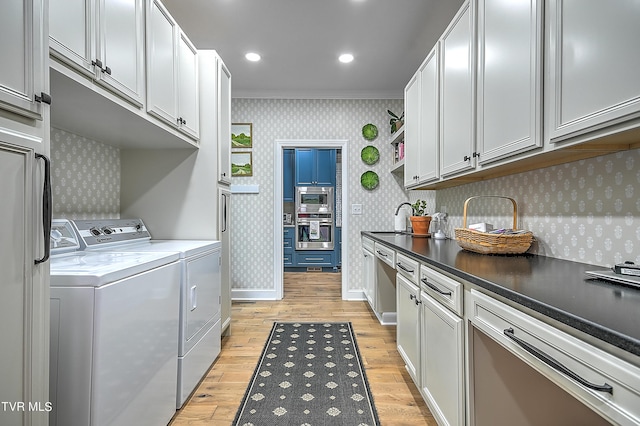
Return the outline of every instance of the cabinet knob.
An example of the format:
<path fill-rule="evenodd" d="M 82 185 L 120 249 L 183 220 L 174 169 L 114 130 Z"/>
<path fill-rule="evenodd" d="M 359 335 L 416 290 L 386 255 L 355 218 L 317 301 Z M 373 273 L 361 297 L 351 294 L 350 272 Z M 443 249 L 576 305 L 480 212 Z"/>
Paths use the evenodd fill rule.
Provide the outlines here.
<path fill-rule="evenodd" d="M 472 155 L 474 158 L 479 157 L 480 157 L 480 153 L 476 152 L 475 151 Z"/>
<path fill-rule="evenodd" d="M 464 156 L 463 162 L 464 161 L 470 161 L 471 159 L 472 158 L 468 156 Z"/>
<path fill-rule="evenodd" d="M 108 74 L 108 75 L 112 75 L 110 74 L 112 73 L 110 67 L 106 66 L 102 71 Z"/>

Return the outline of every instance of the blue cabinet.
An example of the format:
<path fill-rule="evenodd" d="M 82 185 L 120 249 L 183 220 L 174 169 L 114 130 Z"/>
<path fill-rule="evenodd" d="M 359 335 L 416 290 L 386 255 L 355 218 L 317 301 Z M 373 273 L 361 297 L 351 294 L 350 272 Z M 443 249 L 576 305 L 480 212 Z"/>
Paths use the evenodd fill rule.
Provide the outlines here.
<path fill-rule="evenodd" d="M 295 266 L 295 254 L 294 247 L 295 227 L 285 227 L 283 231 L 283 260 L 284 266 Z"/>
<path fill-rule="evenodd" d="M 295 251 L 295 262 L 296 266 L 315 266 L 330 267 L 334 266 L 334 251 L 312 251 L 307 250 L 303 251 Z"/>
<path fill-rule="evenodd" d="M 336 149 L 304 148 L 297 148 L 295 151 L 295 185 L 300 186 L 335 186 L 336 172 Z"/>
<path fill-rule="evenodd" d="M 283 156 L 283 202 L 294 202 L 295 186 L 294 174 L 295 172 L 295 149 L 284 149 Z"/>

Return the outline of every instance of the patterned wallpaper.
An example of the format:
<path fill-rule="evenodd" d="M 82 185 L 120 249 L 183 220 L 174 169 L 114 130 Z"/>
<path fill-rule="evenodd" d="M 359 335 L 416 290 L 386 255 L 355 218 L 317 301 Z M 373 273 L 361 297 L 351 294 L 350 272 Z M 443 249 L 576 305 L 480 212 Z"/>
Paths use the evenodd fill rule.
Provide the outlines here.
<path fill-rule="evenodd" d="M 351 242 L 349 253 L 343 254 L 343 262 L 350 262 L 349 289 L 361 288 L 362 267 L 360 241 L 360 230 L 393 230 L 393 216 L 396 206 L 410 197 L 403 191 L 402 179 L 390 173 L 393 153 L 390 143 L 387 108 L 399 114 L 403 109 L 402 100 L 318 100 L 234 99 L 232 103 L 232 122 L 253 122 L 253 157 L 254 171 L 252 177 L 232 177 L 232 184 L 260 184 L 260 194 L 233 194 L 232 259 L 252 259 L 252 268 L 241 262 L 235 262 L 232 266 L 232 288 L 237 289 L 273 289 L 274 273 L 273 269 L 274 259 L 272 236 L 273 218 L 273 190 L 274 170 L 273 147 L 277 139 L 345 139 L 349 141 L 349 167 L 343 172 L 348 173 L 350 204 L 363 204 L 363 215 L 349 215 L 350 227 L 348 238 Z M 382 156 L 376 165 L 366 166 L 359 157 L 361 149 L 370 144 L 376 146 Z M 373 191 L 364 190 L 360 184 L 360 175 L 368 170 L 374 170 L 380 177 L 380 185 Z M 373 142 L 367 142 L 362 135 L 362 127 L 368 123 L 374 123 L 379 128 L 379 135 Z M 435 207 L 435 198 L 431 195 L 431 205 Z"/>
<path fill-rule="evenodd" d="M 463 204 L 468 197 L 474 195 L 503 195 L 517 200 L 519 228 L 533 231 L 536 241 L 530 251 L 542 255 L 609 267 L 626 260 L 640 262 L 640 198 L 636 191 L 640 186 L 640 150 L 636 149 L 490 180 L 437 191 L 437 201 L 438 209 L 446 208 L 450 216 L 449 225 L 451 229 L 462 226 Z M 483 222 L 491 223 L 496 227 L 512 227 L 511 204 L 507 201 L 495 201 L 491 199 L 480 199 L 470 202 L 468 210 L 468 223 Z"/>
<path fill-rule="evenodd" d="M 120 218 L 120 152 L 118 148 L 61 130 L 51 128 L 51 163 L 53 214 L 53 218 L 84 219 L 99 219 Z"/>

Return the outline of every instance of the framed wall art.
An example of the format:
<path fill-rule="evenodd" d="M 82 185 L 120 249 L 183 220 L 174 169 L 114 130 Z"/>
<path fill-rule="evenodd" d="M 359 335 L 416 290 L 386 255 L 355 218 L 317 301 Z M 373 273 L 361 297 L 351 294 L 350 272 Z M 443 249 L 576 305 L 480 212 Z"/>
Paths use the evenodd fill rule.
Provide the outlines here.
<path fill-rule="evenodd" d="M 248 148 L 252 148 L 252 123 L 231 123 L 231 149 Z"/>
<path fill-rule="evenodd" d="M 253 176 L 252 151 L 235 151 L 231 153 L 231 170 L 232 176 Z"/>

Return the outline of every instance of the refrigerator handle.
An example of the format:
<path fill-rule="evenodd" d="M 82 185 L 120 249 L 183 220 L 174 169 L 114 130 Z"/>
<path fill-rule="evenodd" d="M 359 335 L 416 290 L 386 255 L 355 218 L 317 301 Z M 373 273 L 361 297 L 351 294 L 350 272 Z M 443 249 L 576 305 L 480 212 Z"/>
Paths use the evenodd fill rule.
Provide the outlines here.
<path fill-rule="evenodd" d="M 52 218 L 52 199 L 51 186 L 50 163 L 49 158 L 42 154 L 36 153 L 35 156 L 36 159 L 42 159 L 44 162 L 44 172 L 43 197 L 42 201 L 43 207 L 42 217 L 43 221 L 43 231 L 44 253 L 43 257 L 39 259 L 35 259 L 35 265 L 46 262 L 50 256 L 50 238 Z"/>

